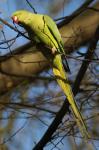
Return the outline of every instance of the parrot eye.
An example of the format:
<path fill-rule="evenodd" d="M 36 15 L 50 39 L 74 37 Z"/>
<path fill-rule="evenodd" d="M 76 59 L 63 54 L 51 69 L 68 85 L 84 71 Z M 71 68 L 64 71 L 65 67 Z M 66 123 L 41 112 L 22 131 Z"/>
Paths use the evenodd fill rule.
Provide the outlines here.
<path fill-rule="evenodd" d="M 19 23 L 18 18 L 17 16 L 13 16 L 11 17 L 14 23 L 18 24 Z"/>

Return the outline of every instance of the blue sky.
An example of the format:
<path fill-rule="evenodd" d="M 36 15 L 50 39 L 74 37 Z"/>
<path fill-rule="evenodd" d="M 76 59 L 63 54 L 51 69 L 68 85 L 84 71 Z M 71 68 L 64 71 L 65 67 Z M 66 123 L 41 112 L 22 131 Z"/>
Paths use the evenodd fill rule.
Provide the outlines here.
<path fill-rule="evenodd" d="M 27 128 L 28 128 L 29 123 L 32 125 L 30 129 L 30 125 L 28 130 L 31 130 L 32 134 L 32 136 L 31 137 L 28 131 L 24 129 L 19 133 L 16 136 L 15 134 L 14 141 L 15 139 L 19 141 L 22 140 L 24 144 L 24 147 L 23 145 L 22 150 L 31 150 L 31 149 L 33 146 L 33 140 L 37 142 L 36 140 L 40 139 L 42 136 L 44 132 L 47 128 L 39 121 L 35 119 L 35 122 L 33 123 L 30 122 L 26 124 Z M 63 15 L 63 10 L 56 15 L 58 16 L 52 15 L 54 14 L 49 14 L 49 11 L 45 8 L 47 7 L 48 9 L 48 3 L 50 6 L 51 1 L 47 0 L 46 0 L 41 3 L 41 1 L 40 0 L 36 1 L 35 0 L 31 2 L 39 14 L 40 13 L 46 13 L 55 18 L 62 17 L 64 15 L 68 15 L 81 5 L 84 1 L 78 0 L 72 0 L 72 3 L 69 3 L 68 6 L 64 6 L 64 13 Z M 2 17 L 11 23 L 10 17 L 12 13 L 18 9 L 29 9 L 29 7 L 26 2 L 25 0 L 22 0 L 22 4 L 20 6 L 20 0 L 4 0 L 0 1 L 0 9 L 1 13 L 0 16 Z M 9 39 L 15 36 L 17 34 L 9 28 L 5 26 L 3 27 L 6 35 L 6 38 Z M 16 41 L 17 42 L 13 45 L 12 49 L 13 49 L 22 45 L 27 42 L 27 40 L 23 38 L 21 38 Z M 25 121 L 24 119 L 22 120 L 16 120 L 16 124 L 13 132 L 15 132 L 18 128 L 22 126 Z M 69 143 L 68 145 L 68 140 L 64 140 L 64 146 L 61 145 L 62 150 L 66 150 L 66 146 L 68 150 L 70 150 Z M 32 89 L 32 94 L 30 90 L 30 97 L 34 92 L 34 95 L 37 94 L 38 90 L 38 88 L 41 93 L 43 92 L 43 89 L 38 87 L 37 88 L 33 89 L 35 88 Z M 50 124 L 52 120 L 51 118 L 50 120 L 45 117 L 46 118 L 43 118 L 47 124 Z M 0 50 L 0 55 L 2 55 L 10 51 L 4 50 Z M 0 40 L 2 40 L 2 34 L 0 34 Z M 17 150 L 17 146 L 16 149 L 14 148 L 9 149 L 11 150 Z M 51 149 L 48 147 L 44 149 L 47 150 Z M 23 134 L 23 132 L 26 132 L 26 135 Z M 32 128 L 34 128 L 36 129 L 32 131 Z M 56 150 L 55 148 L 54 150 Z"/>

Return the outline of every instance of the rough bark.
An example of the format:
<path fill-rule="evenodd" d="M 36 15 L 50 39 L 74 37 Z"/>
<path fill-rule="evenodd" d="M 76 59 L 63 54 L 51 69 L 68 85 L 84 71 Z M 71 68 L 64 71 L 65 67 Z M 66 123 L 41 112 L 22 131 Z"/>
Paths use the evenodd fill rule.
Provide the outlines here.
<path fill-rule="evenodd" d="M 0 71 L 3 73 L 0 73 L 0 94 L 7 91 L 11 88 L 18 84 L 19 84 L 20 80 L 21 82 L 24 78 L 22 76 L 23 75 L 27 76 L 35 74 L 40 72 L 45 69 L 44 68 L 48 66 L 48 63 L 43 55 L 38 50 L 40 49 L 37 49 L 37 52 L 29 53 L 26 54 L 20 53 L 20 55 L 13 56 L 6 59 L 0 63 Z M 68 24 L 65 25 L 60 28 L 60 32 L 62 36 L 63 40 L 65 44 L 65 49 L 67 53 L 67 54 L 74 51 L 75 49 L 92 38 L 95 32 L 97 27 L 99 24 L 99 11 L 96 11 L 91 9 L 87 9 L 85 12 L 77 17 Z M 95 8 L 99 9 L 99 1 L 98 3 L 94 5 L 94 9 Z M 21 78 L 13 76 L 12 75 L 22 75 L 21 76 Z M 27 62 L 38 62 L 36 63 L 26 63 Z M 25 47 L 24 47 L 20 49 L 22 50 L 23 49 L 24 51 Z M 29 48 L 30 49 L 32 50 L 32 47 Z M 7 75 L 9 74 L 13 74 L 11 75 Z M 1 57 L 0 59 L 1 61 Z M 24 63 L 22 63 L 23 61 Z M 28 50 L 28 47 L 27 49 Z M 36 51 L 36 48 L 35 49 Z M 18 61 L 19 60 L 21 61 Z"/>

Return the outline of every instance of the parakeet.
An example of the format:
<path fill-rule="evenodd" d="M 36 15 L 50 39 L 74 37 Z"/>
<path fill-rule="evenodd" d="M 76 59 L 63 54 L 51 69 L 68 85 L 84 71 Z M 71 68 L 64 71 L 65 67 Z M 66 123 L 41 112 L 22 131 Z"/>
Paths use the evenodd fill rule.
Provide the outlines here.
<path fill-rule="evenodd" d="M 87 130 L 87 128 L 76 102 L 73 95 L 71 87 L 68 80 L 67 72 L 65 72 L 64 67 L 62 60 L 62 55 L 65 55 L 64 46 L 62 39 L 56 24 L 55 23 L 48 15 L 38 14 L 34 14 L 28 11 L 24 10 L 20 10 L 13 13 L 12 18 L 15 23 L 19 24 L 27 31 L 29 36 L 31 40 L 38 42 L 40 42 L 47 46 L 50 49 L 51 53 L 50 57 L 46 56 L 48 60 L 51 60 L 53 72 L 55 76 L 58 83 L 62 89 L 68 100 L 72 111 L 76 122 L 81 132 L 82 136 L 86 139 L 90 138 L 89 137 L 89 134 Z M 47 54 L 47 49 L 46 52 Z M 68 68 L 68 65 L 67 66 Z"/>

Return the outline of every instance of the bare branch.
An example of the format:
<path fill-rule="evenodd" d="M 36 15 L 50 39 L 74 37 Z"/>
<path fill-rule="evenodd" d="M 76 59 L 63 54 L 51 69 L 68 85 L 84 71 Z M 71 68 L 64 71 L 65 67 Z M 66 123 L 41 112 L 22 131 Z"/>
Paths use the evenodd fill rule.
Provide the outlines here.
<path fill-rule="evenodd" d="M 27 4 L 31 7 L 29 8 L 33 8 L 32 9 L 36 15 L 37 13 L 37 11 L 35 9 L 29 1 L 30 0 L 26 0 Z"/>
<path fill-rule="evenodd" d="M 89 59 L 89 61 L 85 62 L 87 61 L 83 61 L 83 62 L 77 76 L 76 75 L 76 79 L 74 83 L 73 90 L 74 95 L 76 95 L 79 89 L 80 85 L 80 84 L 82 80 L 89 65 L 91 61 L 96 48 L 97 43 L 99 39 L 99 27 L 98 27 L 94 36 L 90 42 L 89 45 L 87 52 L 85 56 L 85 59 Z"/>
<path fill-rule="evenodd" d="M 85 4 L 83 4 L 69 16 L 64 17 L 64 21 L 59 24 L 59 27 L 63 26 L 65 23 L 65 25 L 72 21 L 72 20 L 78 16 L 88 8 L 88 6 L 95 0 L 87 0 L 83 3 Z"/>
<path fill-rule="evenodd" d="M 10 72 L 11 74 L 28 75 L 38 73 L 48 66 L 48 63 L 44 56 L 39 52 L 37 51 L 40 51 L 40 46 L 39 48 L 35 47 L 32 46 L 32 43 L 29 43 L 13 51 L 13 55 L 12 57 L 10 53 L 8 54 L 0 57 L 2 70 L 8 73 Z M 68 24 L 65 27 L 65 25 L 60 28 L 60 32 L 63 38 L 65 45 L 66 54 L 67 54 L 74 51 L 74 50 L 82 44 L 86 42 L 93 37 L 94 34 L 98 25 L 99 25 L 99 15 L 97 11 L 90 10 L 86 10 L 83 14 L 79 16 L 74 19 Z M 11 83 L 10 86 L 11 87 L 12 87 L 22 81 L 17 78 L 18 79 L 16 79 L 9 76 L 3 75 L 5 74 L 0 74 L 0 92 L 9 90 L 9 86 L 8 81 Z M 99 3 L 96 3 L 93 7 L 97 9 L 99 9 Z M 27 50 L 32 52 L 33 50 L 33 53 L 29 54 L 28 52 L 24 54 Z M 23 62 L 38 62 L 34 64 L 35 63 L 20 63 Z M 16 61 L 15 57 L 20 61 L 21 62 Z M 44 63 L 37 63 L 41 61 L 44 61 Z M 19 55 L 15 55 L 14 57 L 14 54 L 21 54 Z M 98 60 L 92 61 L 96 62 L 94 61 L 98 62 Z M 8 82 L 3 82 L 3 81 L 7 81 Z M 70 57 L 69 55 L 68 57 Z M 19 82 L 17 81 L 19 80 Z M 44 49 L 45 51 L 45 48 Z"/>

